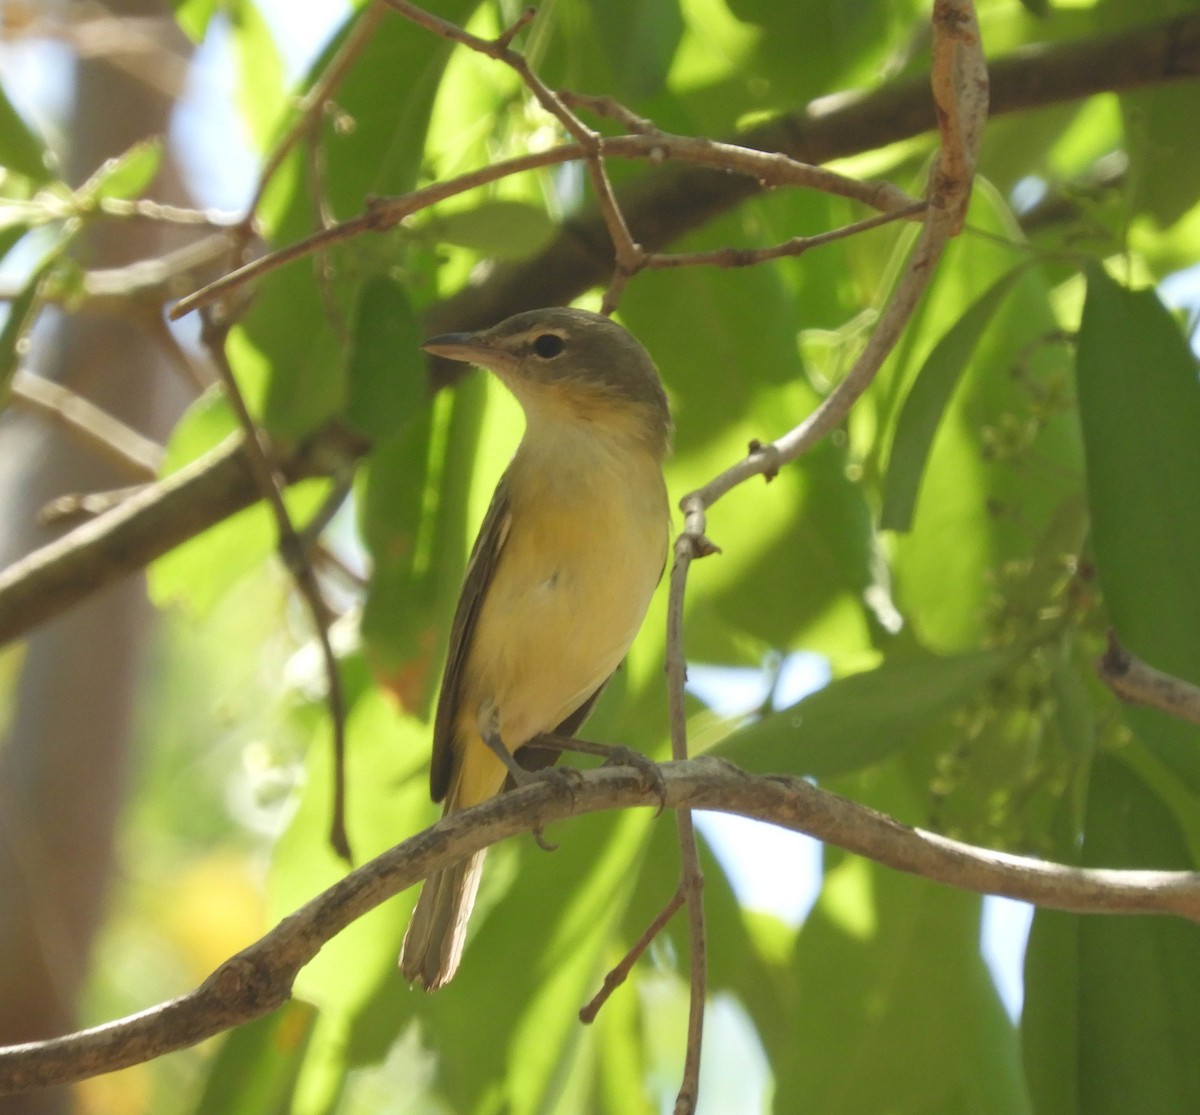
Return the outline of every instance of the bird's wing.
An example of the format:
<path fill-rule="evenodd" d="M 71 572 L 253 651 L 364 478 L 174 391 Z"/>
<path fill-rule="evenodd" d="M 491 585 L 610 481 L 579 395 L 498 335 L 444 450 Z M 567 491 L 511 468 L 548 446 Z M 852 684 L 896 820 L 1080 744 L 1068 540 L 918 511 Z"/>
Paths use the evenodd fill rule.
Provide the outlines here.
<path fill-rule="evenodd" d="M 472 549 L 451 630 L 448 654 L 435 717 L 430 778 L 431 794 L 434 801 L 441 801 L 449 790 L 455 754 L 455 734 L 461 706 L 464 672 L 480 611 L 511 526 L 511 513 L 506 474 L 498 484 Z"/>

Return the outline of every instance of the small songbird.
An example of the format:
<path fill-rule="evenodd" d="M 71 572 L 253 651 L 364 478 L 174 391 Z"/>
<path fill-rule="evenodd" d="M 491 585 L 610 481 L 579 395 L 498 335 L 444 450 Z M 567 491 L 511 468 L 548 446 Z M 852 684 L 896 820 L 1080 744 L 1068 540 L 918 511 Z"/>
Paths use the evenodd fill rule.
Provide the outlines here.
<path fill-rule="evenodd" d="M 605 316 L 573 308 L 549 308 L 518 314 L 485 331 L 438 335 L 422 345 L 431 354 L 485 366 L 499 377 L 524 409 L 526 428 L 517 451 L 499 482 L 472 551 L 453 624 L 434 725 L 430 791 L 448 815 L 499 794 L 508 778 L 529 777 L 516 762 L 525 747 L 527 766 L 547 765 L 546 755 L 534 759 L 537 736 L 572 737 L 634 640 L 664 567 L 668 546 L 669 512 L 662 468 L 672 433 L 667 401 L 656 367 L 639 341 Z M 483 852 L 427 878 L 405 937 L 400 960 L 402 975 L 432 991 L 450 980 L 458 967 L 484 858 Z"/>

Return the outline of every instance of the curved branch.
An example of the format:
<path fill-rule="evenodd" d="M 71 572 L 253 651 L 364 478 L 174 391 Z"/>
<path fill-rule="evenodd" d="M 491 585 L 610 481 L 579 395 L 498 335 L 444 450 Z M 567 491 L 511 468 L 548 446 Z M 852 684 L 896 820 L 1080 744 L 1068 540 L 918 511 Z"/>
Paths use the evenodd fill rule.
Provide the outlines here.
<path fill-rule="evenodd" d="M 0 646 L 87 598 L 259 499 L 261 495 L 247 461 L 241 434 L 232 436 L 205 455 L 157 483 L 148 485 L 113 509 L 0 570 Z M 336 461 L 362 454 L 366 445 L 336 430 L 328 430 L 304 444 L 280 462 L 281 471 L 289 482 L 331 472 Z"/>
<path fill-rule="evenodd" d="M 1098 94 L 1200 77 L 1200 14 L 1191 13 L 1168 21 L 1082 41 L 1030 46 L 989 62 L 992 117 L 1057 104 Z M 936 121 L 928 74 L 922 75 L 861 95 L 820 98 L 796 113 L 777 118 L 731 137 L 740 146 L 782 153 L 803 163 L 818 164 L 868 151 L 934 130 Z M 496 266 L 484 281 L 467 287 L 431 310 L 428 323 L 432 332 L 482 328 L 522 310 L 567 302 L 608 278 L 614 257 L 601 215 L 592 209 L 566 222 L 559 236 L 543 251 L 526 260 Z M 618 189 L 617 198 L 635 241 L 653 253 L 762 190 L 755 179 L 702 167 L 669 164 Z M 452 382 L 455 373 L 439 364 L 439 370 Z"/>
<path fill-rule="evenodd" d="M 217 473 L 205 478 L 200 462 L 173 477 L 136 499 L 0 573 L 0 644 L 18 636 L 254 501 L 255 487 L 243 464 L 215 456 L 207 462 Z M 1191 14 L 1160 24 L 1089 41 L 1026 48 L 990 64 L 992 115 L 1040 107 L 1099 93 L 1200 76 L 1200 14 Z M 603 221 L 585 214 L 567 223 L 554 243 L 538 256 L 516 265 L 498 265 L 481 284 L 462 291 L 431 310 L 427 324 L 433 332 L 483 327 L 532 306 L 564 303 L 609 275 L 612 256 L 604 241 Z M 922 78 L 887 87 L 848 103 L 815 102 L 800 113 L 771 122 L 738 137 L 742 144 L 783 151 L 812 164 L 859 152 L 932 129 L 935 121 L 927 79 Z M 671 163 L 618 191 L 618 197 L 639 243 L 652 252 L 736 204 L 759 188 L 751 177 Z M 290 456 L 280 462 L 286 474 L 309 475 L 320 470 Z M 444 382 L 452 382 L 457 373 L 438 373 Z"/>
<path fill-rule="evenodd" d="M 606 766 L 583 773 L 568 786 L 551 779 L 523 787 L 451 816 L 363 865 L 296 911 L 254 944 L 227 961 L 194 991 L 135 1015 L 60 1038 L 0 1049 L 0 1094 L 71 1081 L 139 1063 L 198 1042 L 271 1011 L 288 999 L 296 974 L 331 939 L 359 917 L 427 875 L 500 840 L 575 816 L 611 809 L 660 805 L 658 787 L 648 785 L 639 769 Z M 723 759 L 707 756 L 661 765 L 666 806 L 735 813 L 808 834 L 902 871 L 975 892 L 1000 894 L 1057 909 L 1083 913 L 1176 915 L 1200 923 L 1200 872 L 1082 869 L 978 848 L 918 829 L 793 776 L 751 775 Z"/>
<path fill-rule="evenodd" d="M 1200 686 L 1163 672 L 1149 665 L 1124 648 L 1117 639 L 1115 632 L 1110 632 L 1108 649 L 1097 664 L 1097 671 L 1100 678 L 1117 696 L 1128 702 L 1149 706 L 1195 724 L 1200 724 Z"/>

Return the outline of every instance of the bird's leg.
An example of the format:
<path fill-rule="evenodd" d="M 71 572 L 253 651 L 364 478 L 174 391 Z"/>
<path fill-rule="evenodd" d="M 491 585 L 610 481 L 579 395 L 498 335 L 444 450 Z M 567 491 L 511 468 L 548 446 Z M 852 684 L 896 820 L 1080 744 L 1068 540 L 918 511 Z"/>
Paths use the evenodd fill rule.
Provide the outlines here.
<path fill-rule="evenodd" d="M 654 790 L 659 800 L 658 813 L 666 806 L 666 786 L 661 770 L 658 764 L 643 754 L 625 745 L 612 745 L 551 733 L 543 733 L 530 740 L 528 745 L 561 751 L 569 751 L 603 757 L 605 766 L 627 766 L 637 771 L 645 788 Z"/>
<path fill-rule="evenodd" d="M 481 735 L 485 743 L 497 758 L 503 763 L 514 783 L 518 786 L 526 785 L 535 777 L 534 772 L 528 771 L 519 764 L 504 742 L 494 725 Z"/>
<path fill-rule="evenodd" d="M 578 772 L 552 768 L 531 770 L 522 766 L 508 749 L 498 731 L 493 724 L 482 736 L 484 742 L 504 765 L 508 772 L 510 784 L 516 787 L 527 786 L 539 781 L 551 781 L 566 787 L 574 803 L 575 787 L 572 782 L 572 776 L 578 778 Z M 540 848 L 545 851 L 556 851 L 558 846 L 546 840 L 540 827 L 532 830 L 531 834 Z"/>

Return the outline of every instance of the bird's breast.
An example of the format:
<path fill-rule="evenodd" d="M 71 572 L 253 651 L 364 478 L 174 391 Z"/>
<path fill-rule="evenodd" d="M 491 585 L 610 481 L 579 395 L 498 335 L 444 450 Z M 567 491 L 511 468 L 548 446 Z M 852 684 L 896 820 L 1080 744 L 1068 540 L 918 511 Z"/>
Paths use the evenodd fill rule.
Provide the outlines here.
<path fill-rule="evenodd" d="M 464 712 L 497 717 L 502 738 L 513 750 L 538 733 L 552 730 L 603 683 L 623 658 L 640 626 L 664 565 L 668 539 L 668 509 L 660 464 L 648 453 L 586 452 L 518 455 L 507 474 L 512 522 L 480 615 L 468 671 L 473 689 Z"/>

